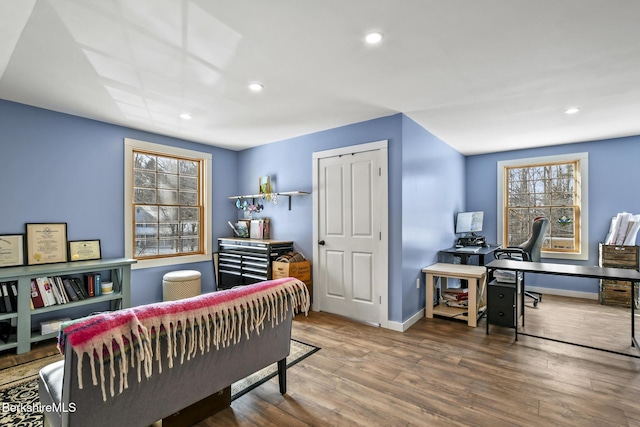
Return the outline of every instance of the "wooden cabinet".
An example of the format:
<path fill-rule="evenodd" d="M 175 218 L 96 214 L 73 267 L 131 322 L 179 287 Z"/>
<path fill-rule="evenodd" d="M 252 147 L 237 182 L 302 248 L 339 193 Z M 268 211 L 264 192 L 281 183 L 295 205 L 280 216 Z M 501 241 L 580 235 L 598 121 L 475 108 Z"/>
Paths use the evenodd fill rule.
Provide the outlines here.
<path fill-rule="evenodd" d="M 599 267 L 624 268 L 638 270 L 639 266 L 638 246 L 627 246 L 607 245 L 599 244 Z M 631 282 L 604 279 L 600 280 L 599 293 L 600 304 L 630 307 L 631 303 Z M 637 284 L 634 291 L 635 297 L 635 305 L 637 309 L 639 305 L 638 287 Z"/>
<path fill-rule="evenodd" d="M 32 332 L 32 316 L 100 303 L 109 302 L 111 310 L 130 307 L 131 303 L 130 292 L 131 266 L 137 260 L 121 258 L 123 259 L 113 259 L 62 263 L 32 266 L 23 266 L 0 269 L 0 282 L 18 281 L 17 312 L 0 314 L 0 320 L 17 319 L 17 333 L 11 336 L 8 343 L 0 343 L 0 350 L 16 348 L 18 354 L 30 351 L 31 343 L 55 337 L 56 333 L 42 335 L 38 332 Z M 49 306 L 31 310 L 30 306 L 31 278 L 47 276 L 72 276 L 99 272 L 110 272 L 103 277 L 113 282 L 114 293 L 102 295 L 64 304 Z"/>
<path fill-rule="evenodd" d="M 272 279 L 272 262 L 280 256 L 293 250 L 293 241 L 282 241 L 239 238 L 218 238 L 218 289 L 227 289 L 241 285 L 246 285 Z"/>

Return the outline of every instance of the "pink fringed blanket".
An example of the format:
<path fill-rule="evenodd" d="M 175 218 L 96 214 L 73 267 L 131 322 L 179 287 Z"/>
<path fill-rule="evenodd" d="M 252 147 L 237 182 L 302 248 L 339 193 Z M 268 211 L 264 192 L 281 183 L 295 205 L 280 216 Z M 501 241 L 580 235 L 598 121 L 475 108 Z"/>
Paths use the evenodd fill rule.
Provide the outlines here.
<path fill-rule="evenodd" d="M 307 314 L 309 306 L 309 295 L 306 285 L 297 279 L 283 278 L 176 301 L 151 304 L 102 314 L 72 321 L 62 325 L 58 341 L 58 348 L 63 354 L 65 340 L 70 343 L 78 359 L 78 386 L 82 388 L 82 364 L 84 353 L 89 355 L 93 384 L 97 386 L 99 374 L 104 401 L 107 397 L 105 386 L 105 369 L 109 371 L 110 395 L 115 395 L 114 385 L 116 373 L 115 364 L 119 369 L 119 393 L 128 388 L 127 375 L 129 368 L 137 366 L 138 381 L 141 381 L 142 367 L 147 378 L 152 374 L 153 358 L 158 362 L 159 371 L 162 370 L 159 339 L 155 339 L 155 348 L 153 337 L 166 336 L 168 345 L 167 359 L 169 368 L 173 367 L 174 358 L 180 357 L 180 364 L 199 353 L 209 352 L 212 343 L 216 349 L 237 343 L 243 332 L 248 340 L 252 331 L 259 333 L 264 327 L 264 322 L 270 320 L 274 325 L 285 318 L 289 310 L 299 309 Z"/>

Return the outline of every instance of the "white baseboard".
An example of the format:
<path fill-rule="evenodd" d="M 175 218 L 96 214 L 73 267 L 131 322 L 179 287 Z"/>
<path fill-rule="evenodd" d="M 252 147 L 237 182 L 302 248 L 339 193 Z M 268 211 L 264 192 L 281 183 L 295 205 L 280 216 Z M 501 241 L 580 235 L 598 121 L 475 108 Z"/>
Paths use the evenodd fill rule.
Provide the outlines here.
<path fill-rule="evenodd" d="M 598 300 L 598 293 L 566 290 L 550 288 L 542 287 L 538 287 L 526 286 L 526 290 L 540 293 L 545 294 L 561 296 L 577 298 L 587 299 L 591 299 Z"/>
<path fill-rule="evenodd" d="M 398 322 L 388 321 L 388 329 L 393 330 L 399 332 L 404 332 L 421 319 L 425 317 L 425 309 L 421 309 L 407 320 L 403 322 Z"/>

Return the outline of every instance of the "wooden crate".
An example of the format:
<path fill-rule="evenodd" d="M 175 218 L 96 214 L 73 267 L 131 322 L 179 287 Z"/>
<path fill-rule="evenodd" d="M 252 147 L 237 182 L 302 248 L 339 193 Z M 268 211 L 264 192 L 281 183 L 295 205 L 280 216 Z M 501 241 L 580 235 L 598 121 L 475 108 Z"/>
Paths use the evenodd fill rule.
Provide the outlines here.
<path fill-rule="evenodd" d="M 606 305 L 630 307 L 631 301 L 631 282 L 607 280 L 603 280 L 601 284 L 600 297 L 600 303 Z M 638 285 L 635 285 L 634 295 L 635 294 L 636 307 L 638 307 Z"/>
<path fill-rule="evenodd" d="M 599 244 L 599 264 L 601 267 L 614 268 L 622 268 L 638 270 L 639 265 L 638 246 L 631 246 L 609 245 Z M 631 301 L 631 282 L 610 280 L 600 280 L 599 299 L 601 304 L 630 307 Z M 639 307 L 638 288 L 636 284 L 635 291 L 635 306 Z"/>
<path fill-rule="evenodd" d="M 600 258 L 600 264 L 602 267 L 621 268 L 629 268 L 638 269 L 638 246 L 627 246 L 605 245 L 601 245 Z"/>

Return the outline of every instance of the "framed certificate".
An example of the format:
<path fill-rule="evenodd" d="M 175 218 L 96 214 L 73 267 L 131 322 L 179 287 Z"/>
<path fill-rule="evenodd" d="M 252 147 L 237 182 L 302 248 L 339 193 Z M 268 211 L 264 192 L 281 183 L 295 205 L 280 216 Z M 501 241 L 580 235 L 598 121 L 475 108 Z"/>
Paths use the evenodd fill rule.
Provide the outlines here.
<path fill-rule="evenodd" d="M 13 235 L 0 235 L 0 268 L 4 267 L 19 266 L 24 265 L 24 234 L 15 234 Z"/>
<path fill-rule="evenodd" d="M 67 223 L 26 223 L 27 249 L 27 265 L 35 265 L 64 262 L 67 262 Z"/>
<path fill-rule="evenodd" d="M 101 253 L 100 240 L 84 240 L 80 241 L 68 241 L 69 251 L 69 261 L 96 260 L 101 259 Z"/>

